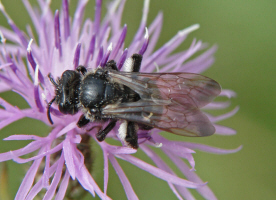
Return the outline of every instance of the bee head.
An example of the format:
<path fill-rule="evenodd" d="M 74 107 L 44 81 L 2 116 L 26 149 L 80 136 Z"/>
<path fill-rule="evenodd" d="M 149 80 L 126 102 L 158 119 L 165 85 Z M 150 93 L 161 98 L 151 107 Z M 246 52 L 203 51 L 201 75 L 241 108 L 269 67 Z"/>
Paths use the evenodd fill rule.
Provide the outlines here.
<path fill-rule="evenodd" d="M 57 84 L 54 80 L 50 73 L 48 76 L 51 82 L 52 82 L 56 89 L 55 90 L 56 96 L 50 101 L 48 105 L 48 109 L 47 114 L 48 112 L 48 118 L 51 124 L 53 124 L 53 121 L 51 120 L 50 111 L 51 106 L 53 102 L 56 102 L 58 105 L 60 113 L 73 115 L 78 112 L 79 92 L 80 83 L 81 81 L 81 74 L 73 70 L 66 70 L 62 75 L 57 81 Z"/>

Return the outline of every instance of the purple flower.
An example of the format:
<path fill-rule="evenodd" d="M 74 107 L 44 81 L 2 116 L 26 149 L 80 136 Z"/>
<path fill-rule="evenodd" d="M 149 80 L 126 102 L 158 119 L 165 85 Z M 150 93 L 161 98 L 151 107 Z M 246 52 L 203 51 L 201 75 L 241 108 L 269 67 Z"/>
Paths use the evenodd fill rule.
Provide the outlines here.
<path fill-rule="evenodd" d="M 126 161 L 166 181 L 178 199 L 195 199 L 187 188 L 194 188 L 206 199 L 216 199 L 215 195 L 201 179 L 194 172 L 195 163 L 192 155 L 197 149 L 202 151 L 219 154 L 223 154 L 236 152 L 241 149 L 225 150 L 204 145 L 187 142 L 171 141 L 159 135 L 160 130 L 138 131 L 139 151 L 143 151 L 155 164 L 154 166 L 134 156 L 137 150 L 121 145 L 117 146 L 111 145 L 104 141 L 100 143 L 95 137 L 99 124 L 93 122 L 83 129 L 78 128 L 76 124 L 82 112 L 75 115 L 62 115 L 54 103 L 51 110 L 54 126 L 50 124 L 47 117 L 47 105 L 55 95 L 55 89 L 47 77 L 50 72 L 55 80 L 66 70 L 75 70 L 80 64 L 92 69 L 98 66 L 105 66 L 108 60 L 115 60 L 119 69 L 121 69 L 126 59 L 136 52 L 144 56 L 140 72 L 152 72 L 156 70 L 160 72 L 183 72 L 200 73 L 208 68 L 214 61 L 213 55 L 216 50 L 216 46 L 208 49 L 196 58 L 190 58 L 196 53 L 207 48 L 205 44 L 200 41 L 194 40 L 188 49 L 177 53 L 172 52 L 187 38 L 188 34 L 200 27 L 196 24 L 180 31 L 168 42 L 158 49 L 154 50 L 161 30 L 162 22 L 162 16 L 160 12 L 151 24 L 147 25 L 147 16 L 149 9 L 149 0 L 145 0 L 141 24 L 128 48 L 123 47 L 127 31 L 127 25 L 121 26 L 121 19 L 125 0 L 114 0 L 108 6 L 108 12 L 105 17 L 101 19 L 102 0 L 96 0 L 95 14 L 94 21 L 83 19 L 83 15 L 87 0 L 79 0 L 74 16 L 70 17 L 68 0 L 62 0 L 62 9 L 52 13 L 50 8 L 49 1 L 38 0 L 39 10 L 34 9 L 28 0 L 22 0 L 32 20 L 34 31 L 28 25 L 26 33 L 19 29 L 5 11 L 4 7 L 0 2 L 0 9 L 6 18 L 12 30 L 5 28 L 1 26 L 0 67 L 0 92 L 11 90 L 22 96 L 30 106 L 26 109 L 18 109 L 1 98 L 0 99 L 0 129 L 20 119 L 27 117 L 39 120 L 52 127 L 51 131 L 45 138 L 34 135 L 12 135 L 4 140 L 32 140 L 28 145 L 20 149 L 0 154 L 0 161 L 13 160 L 18 163 L 30 162 L 31 166 L 26 174 L 16 195 L 15 199 L 32 199 L 39 194 L 43 194 L 45 199 L 64 199 L 65 195 L 72 197 L 76 189 L 81 187 L 95 196 L 95 192 L 102 199 L 110 199 L 107 194 L 108 179 L 109 175 L 108 163 L 110 162 L 117 173 L 126 193 L 128 199 L 138 199 L 127 177 L 118 162 L 118 158 Z M 104 163 L 104 186 L 102 191 L 90 174 L 91 160 L 90 138 L 97 142 L 103 151 Z M 231 135 L 236 133 L 230 128 L 215 124 L 217 122 L 234 115 L 239 109 L 235 108 L 232 112 L 219 116 L 206 115 L 216 128 L 216 134 L 225 135 Z M 186 179 L 178 177 L 160 156 L 152 150 L 151 146 L 160 148 L 183 174 Z M 204 109 L 223 109 L 229 106 L 230 102 L 213 102 L 204 107 Z M 107 136 L 119 141 L 117 136 L 119 124 L 118 122 L 114 129 Z M 220 96 L 232 97 L 236 94 L 229 90 L 222 90 Z M 185 163 L 183 159 L 189 161 L 190 167 Z"/>

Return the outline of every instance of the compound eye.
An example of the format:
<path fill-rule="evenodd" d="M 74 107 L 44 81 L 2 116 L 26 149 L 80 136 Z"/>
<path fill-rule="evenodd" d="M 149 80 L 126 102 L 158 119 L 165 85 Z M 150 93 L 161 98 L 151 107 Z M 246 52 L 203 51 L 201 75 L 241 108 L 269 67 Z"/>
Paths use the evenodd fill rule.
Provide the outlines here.
<path fill-rule="evenodd" d="M 78 94 L 77 92 L 79 89 L 81 75 L 77 72 L 72 70 L 66 70 L 62 75 L 61 79 L 60 79 L 58 87 L 56 91 L 57 102 L 59 107 L 60 112 L 64 114 L 70 114 L 72 115 L 78 112 Z"/>
<path fill-rule="evenodd" d="M 61 112 L 64 114 L 70 114 L 71 113 L 70 109 L 70 105 L 69 107 L 68 103 L 60 103 L 59 106 L 60 113 Z"/>
<path fill-rule="evenodd" d="M 66 102 L 64 103 L 60 103 L 59 105 L 59 109 L 61 113 L 66 114 L 74 115 L 75 114 L 78 112 L 78 108 L 77 105 L 74 105 L 70 103 Z"/>

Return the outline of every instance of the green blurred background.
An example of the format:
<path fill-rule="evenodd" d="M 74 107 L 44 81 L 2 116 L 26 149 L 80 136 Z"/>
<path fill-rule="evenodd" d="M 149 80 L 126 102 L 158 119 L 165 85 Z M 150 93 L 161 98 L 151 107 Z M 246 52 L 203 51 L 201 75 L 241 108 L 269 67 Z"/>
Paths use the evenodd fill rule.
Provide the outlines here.
<path fill-rule="evenodd" d="M 215 79 L 226 89 L 232 89 L 238 94 L 228 111 L 239 105 L 241 110 L 233 117 L 220 123 L 229 126 L 237 130 L 237 136 L 214 136 L 207 138 L 188 138 L 163 134 L 174 139 L 196 142 L 229 149 L 243 145 L 243 149 L 236 154 L 224 155 L 216 155 L 200 152 L 196 152 L 195 157 L 197 174 L 210 186 L 219 199 L 276 199 L 276 163 L 275 159 L 276 151 L 275 143 L 276 139 L 275 113 L 276 105 L 275 77 L 276 73 L 276 1 L 272 0 L 260 1 L 256 0 L 246 1 L 224 0 L 202 1 L 177 0 L 173 1 L 161 0 L 151 0 L 148 20 L 148 24 L 152 21 L 159 11 L 163 11 L 164 17 L 163 27 L 158 45 L 158 48 L 176 34 L 179 30 L 196 23 L 200 24 L 201 28 L 190 35 L 186 43 L 182 45 L 180 49 L 188 47 L 194 37 L 212 45 L 216 44 L 219 48 L 215 56 L 216 60 L 215 64 L 204 74 Z M 166 183 L 135 167 L 125 162 L 121 162 L 138 196 L 142 199 L 176 199 Z M 23 119 L 1 130 L 0 140 L 12 134 L 47 134 L 49 128 L 43 124 L 30 119 Z M 141 18 L 143 1 L 132 1 L 127 2 L 122 23 L 128 24 L 127 42 L 131 40 L 138 27 Z M 1 0 L 9 14 L 19 27 L 25 30 L 26 25 L 30 20 L 20 0 Z M 24 175 L 24 169 L 27 165 L 22 168 L 16 163 L 8 162 L 9 186 L 7 190 L 12 200 Z M 108 193 L 113 199 L 125 199 L 124 191 L 115 172 L 111 169 Z M 102 188 L 102 154 L 98 147 L 95 147 L 96 160 L 94 166 L 95 170 L 93 176 Z M 27 107 L 25 103 L 13 94 L 5 93 L 1 96 L 13 104 L 22 108 Z M 0 146 L 1 152 L 20 147 L 28 143 L 2 142 Z M 86 10 L 86 16 L 93 18 L 94 10 L 94 2 L 91 0 Z M 52 9 L 60 8 L 59 1 L 53 1 Z M 6 20 L 0 14 L 0 24 L 7 26 Z M 138 152 L 139 158 L 144 156 L 142 152 Z M 202 198 L 193 191 L 197 199 Z M 71 15 L 75 7 L 71 6 Z M 2 163 L 0 169 L 4 169 Z M 75 5 L 75 1 L 70 2 Z"/>

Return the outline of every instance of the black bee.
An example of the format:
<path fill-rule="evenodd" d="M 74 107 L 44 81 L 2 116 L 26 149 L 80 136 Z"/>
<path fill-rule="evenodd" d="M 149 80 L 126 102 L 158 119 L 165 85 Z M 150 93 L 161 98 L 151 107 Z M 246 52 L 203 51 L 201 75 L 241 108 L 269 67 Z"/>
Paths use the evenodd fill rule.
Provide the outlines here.
<path fill-rule="evenodd" d="M 48 105 L 48 118 L 51 124 L 53 124 L 50 114 L 50 109 L 53 102 L 57 103 L 60 113 L 74 115 L 80 110 L 84 113 L 77 123 L 77 127 L 82 127 L 91 122 L 104 122 L 109 121 L 108 125 L 103 129 L 98 132 L 96 136 L 99 141 L 103 141 L 108 133 L 114 128 L 118 120 L 121 121 L 118 137 L 128 146 L 134 148 L 138 148 L 138 141 L 137 132 L 139 129 L 146 130 L 156 128 L 179 135 L 190 136 L 207 136 L 212 135 L 216 130 L 205 114 L 200 111 L 200 108 L 211 102 L 214 98 L 220 94 L 221 89 L 219 84 L 215 81 L 202 75 L 190 73 L 139 73 L 143 55 L 135 54 L 126 60 L 123 67 L 125 71 L 118 71 L 115 60 L 110 60 L 103 68 L 99 67 L 92 71 L 88 71 L 84 66 L 80 66 L 75 70 L 66 70 L 56 83 L 49 73 L 50 80 L 56 88 L 56 95 Z"/>

